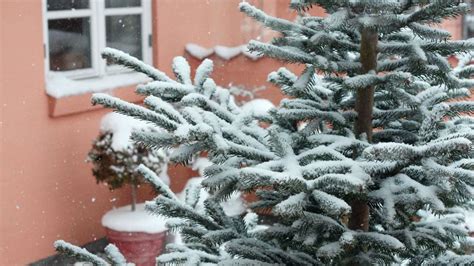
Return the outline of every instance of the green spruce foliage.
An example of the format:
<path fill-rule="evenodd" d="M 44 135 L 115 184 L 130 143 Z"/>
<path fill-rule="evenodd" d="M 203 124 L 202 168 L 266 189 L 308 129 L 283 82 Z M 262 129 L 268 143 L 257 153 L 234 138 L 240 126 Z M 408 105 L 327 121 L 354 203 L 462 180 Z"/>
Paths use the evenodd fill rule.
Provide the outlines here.
<path fill-rule="evenodd" d="M 474 257 L 465 253 L 462 244 L 467 235 L 460 207 L 472 200 L 474 191 L 473 120 L 469 115 L 474 109 L 474 104 L 466 100 L 473 85 L 474 68 L 469 65 L 474 47 L 473 41 L 451 41 L 448 33 L 433 26 L 445 19 L 459 16 L 469 9 L 463 1 L 423 0 L 293 0 L 290 7 L 302 14 L 296 22 L 274 18 L 246 3 L 240 4 L 240 10 L 281 34 L 270 43 L 250 42 L 250 49 L 276 59 L 305 66 L 303 73 L 292 73 L 284 67 L 270 74 L 268 80 L 280 88 L 289 97 L 264 116 L 242 111 L 234 102 L 228 91 L 217 86 L 211 77 L 212 61 L 203 61 L 192 80 L 189 64 L 180 56 L 172 62 L 176 80 L 116 50 L 107 49 L 103 56 L 151 76 L 155 81 L 137 88 L 137 92 L 146 96 L 145 106 L 134 105 L 104 94 L 94 94 L 93 102 L 148 122 L 167 130 L 157 133 L 134 132 L 133 139 L 150 147 L 175 147 L 170 160 L 187 164 L 196 153 L 207 152 L 213 164 L 205 170 L 206 179 L 201 183 L 210 193 L 202 213 L 193 209 L 199 197 L 198 189 L 187 191 L 186 202 L 181 201 L 144 166 L 138 169 L 162 194 L 145 206 L 150 211 L 170 218 L 167 226 L 180 232 L 184 240 L 183 245 L 169 244 L 168 253 L 158 257 L 158 264 L 183 265 L 364 265 L 400 263 L 404 260 L 412 265 L 473 265 Z M 251 211 L 243 217 L 227 217 L 218 202 L 227 200 L 234 191 L 256 192 L 258 200 L 250 204 Z M 329 14 L 325 17 L 308 16 L 303 13 L 314 6 L 320 6 Z M 446 59 L 451 55 L 463 56 L 460 64 L 454 68 Z M 271 223 L 262 223 L 263 214 L 271 216 Z M 420 217 L 421 212 L 433 214 L 431 219 Z"/>

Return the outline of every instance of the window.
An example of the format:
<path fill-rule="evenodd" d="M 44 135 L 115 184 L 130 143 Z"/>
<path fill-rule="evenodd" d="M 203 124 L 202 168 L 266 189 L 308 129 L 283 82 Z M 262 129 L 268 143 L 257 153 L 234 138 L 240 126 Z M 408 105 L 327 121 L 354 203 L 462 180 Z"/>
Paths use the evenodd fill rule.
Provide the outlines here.
<path fill-rule="evenodd" d="M 150 0 L 44 0 L 44 16 L 45 64 L 48 74 L 59 74 L 64 77 L 75 79 L 102 77 L 125 72 L 128 70 L 116 65 L 111 65 L 100 58 L 100 52 L 106 47 L 117 48 L 145 61 L 151 64 L 151 7 Z"/>
<path fill-rule="evenodd" d="M 464 27 L 464 38 L 467 39 L 474 38 L 474 0 L 468 0 L 467 2 L 471 7 L 470 12 L 464 16 L 463 29 Z"/>

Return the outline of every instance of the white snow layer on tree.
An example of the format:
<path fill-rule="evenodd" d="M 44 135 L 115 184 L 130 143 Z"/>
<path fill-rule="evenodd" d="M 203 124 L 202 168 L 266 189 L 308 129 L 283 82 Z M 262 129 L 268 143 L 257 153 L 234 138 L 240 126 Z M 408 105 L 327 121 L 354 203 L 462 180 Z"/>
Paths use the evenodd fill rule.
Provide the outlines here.
<path fill-rule="evenodd" d="M 257 116 L 262 116 L 267 114 L 269 110 L 275 107 L 273 103 L 268 100 L 264 99 L 255 99 L 246 103 L 241 107 L 243 111 L 243 112 L 252 113 Z"/>
<path fill-rule="evenodd" d="M 141 232 L 150 233 L 150 234 L 163 232 L 167 230 L 166 225 L 165 227 L 166 220 L 159 216 L 152 214 L 148 213 L 145 209 L 145 203 L 141 203 L 136 205 L 136 210 L 131 212 L 131 208 L 129 205 L 114 209 L 108 212 L 103 216 L 101 221 L 103 226 L 116 231 L 125 232 Z"/>
<path fill-rule="evenodd" d="M 221 203 L 221 207 L 222 206 L 226 215 L 231 216 L 239 215 L 245 212 L 246 208 L 245 204 L 244 204 L 240 193 L 235 193 L 226 201 Z M 189 179 L 187 183 L 182 192 L 177 194 L 178 198 L 184 202 L 186 195 L 186 190 L 193 186 L 200 186 L 200 184 L 204 178 L 202 177 L 196 177 Z M 203 188 L 201 188 L 198 202 L 195 209 L 199 212 L 203 211 L 204 207 L 204 200 L 208 198 L 209 196 L 208 192 Z"/>
<path fill-rule="evenodd" d="M 474 232 L 474 212 L 471 210 L 467 210 L 465 209 L 461 212 L 464 216 L 465 221 L 465 225 L 469 233 L 470 232 Z M 424 210 L 417 210 L 417 215 L 421 217 L 421 221 L 426 222 L 431 222 L 439 220 L 442 216 L 437 216 L 432 213 L 432 212 Z"/>
<path fill-rule="evenodd" d="M 195 159 L 192 164 L 192 170 L 197 171 L 199 171 L 198 172 L 200 176 L 204 176 L 204 169 L 212 164 L 208 158 L 203 157 L 199 157 Z"/>
<path fill-rule="evenodd" d="M 62 250 L 66 250 L 75 254 L 76 256 L 84 258 L 88 258 L 88 262 L 89 260 L 93 265 L 97 265 L 104 266 L 109 265 L 107 262 L 100 257 L 87 251 L 85 248 L 83 248 L 76 246 L 64 241 L 65 240 L 58 240 L 54 242 L 54 248 Z"/>
<path fill-rule="evenodd" d="M 71 79 L 60 73 L 49 72 L 47 76 L 46 81 L 46 93 L 50 96 L 58 99 L 61 98 L 89 93 L 103 92 L 119 88 L 148 82 L 151 80 L 147 76 L 141 73 L 125 73 L 98 78 L 84 79 Z"/>
<path fill-rule="evenodd" d="M 246 211 L 246 207 L 241 197 L 241 193 L 234 193 L 228 201 L 221 203 L 225 213 L 230 216 L 239 215 Z M 202 177 L 195 177 L 188 180 L 182 192 L 176 194 L 179 199 L 183 202 L 187 201 L 186 200 L 186 190 L 192 187 L 201 186 L 200 184 L 204 178 Z M 212 164 L 207 158 L 203 157 L 199 157 L 195 159 L 192 165 L 192 170 L 198 170 L 201 176 L 205 168 Z M 196 211 L 200 212 L 204 212 L 204 200 L 208 198 L 209 195 L 205 189 L 201 187 L 199 195 L 199 200 L 195 207 Z M 176 244 L 182 244 L 182 240 L 181 236 L 179 232 L 175 233 L 174 242 Z M 254 226 L 252 232 L 256 232 L 260 230 L 264 230 L 268 227 L 264 226 Z"/>
<path fill-rule="evenodd" d="M 101 121 L 100 129 L 102 133 L 108 132 L 112 133 L 112 141 L 111 148 L 115 151 L 124 151 L 128 149 L 132 143 L 132 141 L 130 138 L 133 131 L 138 130 L 151 130 L 151 129 L 160 131 L 161 130 L 145 122 L 119 113 L 111 112 L 103 117 Z M 164 163 L 160 173 L 157 173 L 160 178 L 165 184 L 169 185 L 170 179 L 167 173 L 167 163 Z M 163 157 L 166 158 L 163 148 L 158 150 L 162 153 Z"/>
<path fill-rule="evenodd" d="M 117 247 L 113 244 L 108 244 L 105 248 L 104 250 L 107 256 L 112 262 L 115 265 L 134 266 L 135 264 L 126 262 L 126 258 L 124 256 Z"/>
<path fill-rule="evenodd" d="M 262 57 L 257 53 L 249 51 L 249 50 L 246 44 L 244 45 L 230 47 L 221 45 L 218 45 L 212 48 L 206 48 L 194 43 L 189 43 L 185 45 L 185 50 L 192 56 L 200 60 L 202 60 L 210 56 L 215 53 L 219 57 L 225 60 L 229 60 L 241 54 L 242 54 L 252 60 L 256 60 Z"/>
<path fill-rule="evenodd" d="M 465 212 L 465 222 L 469 232 L 474 232 L 474 211 L 470 210 Z"/>
<path fill-rule="evenodd" d="M 111 112 L 103 117 L 101 121 L 100 127 L 101 133 L 109 132 L 113 134 L 112 139 L 112 148 L 116 151 L 122 151 L 128 148 L 131 143 L 130 137 L 134 129 L 135 130 L 143 130 L 148 129 L 153 127 L 150 124 L 133 118 L 132 117 L 113 112 Z"/>
<path fill-rule="evenodd" d="M 248 45 L 243 45 L 241 46 L 242 54 L 243 54 L 249 58 L 255 61 L 256 60 L 261 58 L 262 56 L 263 55 L 257 52 L 250 51 L 247 46 Z"/>

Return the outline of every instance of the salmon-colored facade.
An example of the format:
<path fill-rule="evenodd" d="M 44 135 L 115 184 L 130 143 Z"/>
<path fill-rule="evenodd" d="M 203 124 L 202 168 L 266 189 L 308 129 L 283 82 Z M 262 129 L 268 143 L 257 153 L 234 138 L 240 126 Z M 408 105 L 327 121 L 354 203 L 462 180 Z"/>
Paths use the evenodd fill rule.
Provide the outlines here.
<path fill-rule="evenodd" d="M 76 244 L 83 244 L 103 237 L 104 231 L 100 224 L 100 217 L 113 206 L 120 206 L 129 203 L 129 194 L 127 189 L 111 192 L 103 185 L 96 185 L 89 165 L 84 162 L 92 140 L 97 136 L 101 117 L 110 110 L 91 108 L 89 102 L 90 94 L 80 95 L 57 99 L 47 95 L 45 91 L 45 75 L 43 51 L 43 23 L 42 0 L 0 0 L 0 189 L 0 265 L 21 265 L 33 262 L 54 254 L 53 242 L 58 239 L 64 239 Z M 199 60 L 186 53 L 184 48 L 187 43 L 196 43 L 205 47 L 219 45 L 236 46 L 248 41 L 249 37 L 241 32 L 243 15 L 238 12 L 237 6 L 240 0 L 152 0 L 153 64 L 170 75 L 173 56 L 182 55 L 188 58 L 193 66 L 197 66 Z M 266 85 L 270 87 L 258 96 L 269 98 L 276 104 L 282 96 L 266 82 L 266 74 L 282 65 L 278 62 L 265 58 L 253 61 L 241 55 L 228 61 L 211 55 L 215 61 L 216 69 L 214 77 L 218 84 L 225 86 L 231 82 L 235 85 L 255 86 Z M 281 17 L 293 16 L 287 9 L 288 1 L 265 0 L 263 7 L 268 13 Z M 171 167 L 169 173 L 172 178 L 172 187 L 176 192 L 181 189 L 186 179 L 194 173 L 182 167 Z M 131 101 L 140 100 L 132 94 L 133 88 L 123 88 L 112 91 L 115 95 Z M 446 24 L 456 38 L 460 38 L 461 30 L 459 19 Z M 141 198 L 150 198 L 149 191 L 143 190 Z"/>

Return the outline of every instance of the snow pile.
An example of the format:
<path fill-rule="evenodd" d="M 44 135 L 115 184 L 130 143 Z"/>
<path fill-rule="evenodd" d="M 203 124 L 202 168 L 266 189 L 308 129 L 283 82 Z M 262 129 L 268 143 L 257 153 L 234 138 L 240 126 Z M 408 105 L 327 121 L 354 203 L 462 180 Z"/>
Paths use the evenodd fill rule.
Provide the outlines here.
<path fill-rule="evenodd" d="M 267 114 L 269 110 L 275 107 L 271 101 L 264 99 L 255 99 L 246 103 L 241 107 L 243 111 L 244 112 L 248 113 L 252 113 L 256 116 L 263 116 Z"/>
<path fill-rule="evenodd" d="M 131 208 L 129 205 L 114 209 L 106 213 L 102 218 L 102 224 L 103 226 L 116 231 L 125 232 L 141 232 L 150 233 L 150 234 L 163 232 L 167 230 L 166 225 L 165 227 L 166 220 L 158 216 L 148 213 L 145 209 L 145 203 L 141 203 L 136 205 L 136 210 L 131 212 Z"/>
<path fill-rule="evenodd" d="M 214 48 L 216 55 L 226 60 L 229 60 L 239 55 L 242 51 L 241 47 L 239 46 L 235 47 L 231 47 L 221 46 L 219 45 Z"/>
<path fill-rule="evenodd" d="M 212 48 L 207 49 L 203 47 L 196 44 L 191 43 L 187 43 L 185 47 L 185 50 L 194 57 L 201 60 L 207 57 L 208 57 L 214 53 L 214 49 Z"/>
<path fill-rule="evenodd" d="M 242 54 L 252 60 L 256 60 L 262 57 L 257 53 L 249 51 L 247 45 L 242 45 L 231 47 L 220 45 L 218 45 L 212 48 L 206 48 L 193 43 L 189 43 L 185 45 L 185 50 L 192 56 L 200 60 L 208 57 L 215 53 L 219 57 L 225 60 L 229 60 L 241 54 Z"/>
<path fill-rule="evenodd" d="M 89 93 L 102 92 L 128 86 L 149 82 L 150 80 L 147 76 L 141 73 L 129 73 L 106 76 L 101 78 L 79 79 L 75 80 L 67 77 L 61 73 L 49 72 L 46 78 L 46 93 L 55 98 L 60 98 Z"/>
<path fill-rule="evenodd" d="M 103 117 L 101 121 L 100 129 L 103 133 L 107 132 L 111 132 L 113 134 L 112 139 L 112 143 L 111 147 L 116 151 L 122 151 L 127 149 L 131 143 L 130 136 L 134 130 L 143 130 L 152 128 L 152 126 L 147 123 L 119 113 L 111 112 Z"/>

